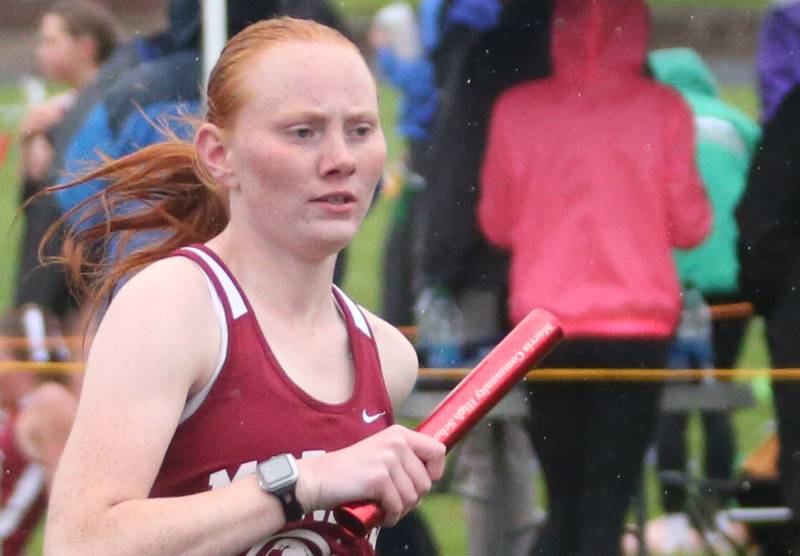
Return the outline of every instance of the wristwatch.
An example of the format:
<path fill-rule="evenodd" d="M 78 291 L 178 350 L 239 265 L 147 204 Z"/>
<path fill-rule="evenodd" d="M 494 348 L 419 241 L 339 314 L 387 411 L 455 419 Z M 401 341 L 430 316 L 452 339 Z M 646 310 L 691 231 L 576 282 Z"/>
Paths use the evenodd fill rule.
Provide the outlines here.
<path fill-rule="evenodd" d="M 295 495 L 295 487 L 299 476 L 299 472 L 296 461 L 293 455 L 287 453 L 275 456 L 258 464 L 256 468 L 260 489 L 277 497 L 282 506 L 287 523 L 301 520 L 304 510 Z"/>

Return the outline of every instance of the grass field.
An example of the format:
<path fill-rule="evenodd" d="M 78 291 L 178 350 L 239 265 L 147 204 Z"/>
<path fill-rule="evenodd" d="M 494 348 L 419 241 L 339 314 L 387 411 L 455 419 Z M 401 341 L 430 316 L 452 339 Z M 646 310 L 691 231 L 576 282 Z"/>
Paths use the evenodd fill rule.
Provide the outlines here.
<path fill-rule="evenodd" d="M 345 287 L 355 299 L 372 310 L 379 310 L 381 245 L 387 228 L 387 216 L 391 208 L 391 199 L 379 198 L 350 249 L 348 272 L 346 276 Z M 19 223 L 12 226 L 18 202 L 18 191 L 16 187 L 16 152 L 13 148 L 0 170 L 0 308 L 8 308 L 15 274 Z M 443 556 L 460 556 L 466 553 L 466 533 L 460 503 L 453 494 L 436 494 L 427 497 L 421 511 L 428 517 Z M 746 454 L 765 437 L 767 424 L 772 417 L 768 395 L 761 380 L 757 385 L 760 393 L 759 402 L 755 408 L 739 411 L 735 416 L 740 455 Z M 763 341 L 763 326 L 756 320 L 749 331 L 740 366 L 748 368 L 764 368 L 768 364 Z M 390 158 L 396 161 L 402 154 L 402 143 L 392 131 L 396 98 L 391 89 L 381 88 L 382 115 L 389 145 Z M 725 98 L 753 116 L 757 111 L 755 97 L 752 90 L 747 88 L 729 88 L 724 91 Z M 660 512 L 653 472 L 649 471 L 647 480 L 648 510 L 652 516 Z M 19 101 L 19 92 L 14 89 L 0 89 L 0 110 Z M 700 437 L 697 424 L 693 422 L 690 437 L 693 453 L 699 454 Z M 354 9 L 372 10 L 377 2 L 346 2 Z M 0 133 L 13 129 L 13 120 L 0 118 Z M 41 554 L 38 543 L 29 550 L 29 556 Z"/>

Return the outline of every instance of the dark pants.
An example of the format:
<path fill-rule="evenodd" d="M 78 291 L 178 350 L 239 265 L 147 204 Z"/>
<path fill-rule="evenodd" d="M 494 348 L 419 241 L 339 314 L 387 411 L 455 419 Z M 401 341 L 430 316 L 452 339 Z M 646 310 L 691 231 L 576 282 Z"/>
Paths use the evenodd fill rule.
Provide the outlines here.
<path fill-rule="evenodd" d="M 51 225 L 61 216 L 61 212 L 52 196 L 46 196 L 36 200 L 24 209 L 25 223 L 20 256 L 15 303 L 17 307 L 29 303 L 36 304 L 52 312 L 61 318 L 77 306 L 69 290 L 66 273 L 61 265 L 42 266 L 39 261 L 38 251 L 40 243 Z M 44 257 L 59 256 L 61 248 L 61 235 L 56 235 L 44 248 Z M 39 191 L 43 184 L 34 180 L 27 179 L 24 184 L 23 199 L 27 199 Z"/>
<path fill-rule="evenodd" d="M 704 411 L 700 413 L 705 437 L 705 477 L 717 479 L 726 479 L 731 477 L 735 450 L 735 439 L 729 413 L 721 411 Z M 687 459 L 686 448 L 686 431 L 689 414 L 681 412 L 663 412 L 659 418 L 658 447 L 658 471 L 675 470 L 683 472 L 686 468 Z M 713 349 L 716 368 L 727 369 L 733 368 L 739 353 L 742 339 L 747 325 L 747 320 L 716 320 L 713 325 Z M 686 497 L 685 488 L 681 485 L 661 484 L 663 509 L 669 513 L 684 511 Z M 694 366 L 690 363 L 682 368 L 691 368 Z"/>
<path fill-rule="evenodd" d="M 779 469 L 780 483 L 784 501 L 793 511 L 795 516 L 800 516 L 800 381 L 776 381 L 772 383 L 780 444 Z M 768 344 L 773 368 L 793 368 L 800 367 L 800 342 L 797 337 L 797 332 L 800 328 L 800 291 L 789 291 L 782 294 L 772 312 L 766 318 Z M 799 549 L 792 554 L 800 554 Z"/>
<path fill-rule="evenodd" d="M 531 438 L 545 476 L 549 499 L 547 522 L 531 554 L 538 556 L 613 556 L 619 554 L 621 532 L 628 507 L 640 484 L 644 453 L 654 438 L 661 385 L 657 383 L 595 382 L 566 382 L 562 383 L 532 383 L 530 388 Z M 573 368 L 663 368 L 668 342 L 657 340 L 597 340 L 566 340 L 542 363 L 544 367 Z"/>
<path fill-rule="evenodd" d="M 435 556 L 439 554 L 428 526 L 418 510 L 414 510 L 401 519 L 394 527 L 382 527 L 376 546 L 376 554 L 380 556 Z"/>

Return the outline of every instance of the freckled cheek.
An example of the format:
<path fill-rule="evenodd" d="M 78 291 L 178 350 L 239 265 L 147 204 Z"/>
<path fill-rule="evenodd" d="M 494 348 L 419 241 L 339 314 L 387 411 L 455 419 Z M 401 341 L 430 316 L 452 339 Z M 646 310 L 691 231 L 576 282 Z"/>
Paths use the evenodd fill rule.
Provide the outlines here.
<path fill-rule="evenodd" d="M 297 157 L 289 154 L 272 153 L 265 149 L 260 151 L 253 150 L 248 153 L 246 171 L 250 180 L 254 180 L 261 185 L 270 188 L 280 187 L 280 184 L 295 183 L 302 178 L 302 173 L 299 167 Z"/>

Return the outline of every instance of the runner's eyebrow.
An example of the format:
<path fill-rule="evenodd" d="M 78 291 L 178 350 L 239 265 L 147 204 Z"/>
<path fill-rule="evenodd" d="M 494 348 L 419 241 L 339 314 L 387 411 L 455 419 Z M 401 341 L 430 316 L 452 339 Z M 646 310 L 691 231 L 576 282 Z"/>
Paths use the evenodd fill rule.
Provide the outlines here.
<path fill-rule="evenodd" d="M 324 111 L 311 109 L 302 109 L 294 111 L 288 111 L 280 119 L 283 121 L 302 121 L 321 122 L 331 119 L 330 114 Z M 377 120 L 379 113 L 375 110 L 366 108 L 367 109 L 357 109 L 347 113 L 344 116 L 347 121 L 358 120 Z"/>

